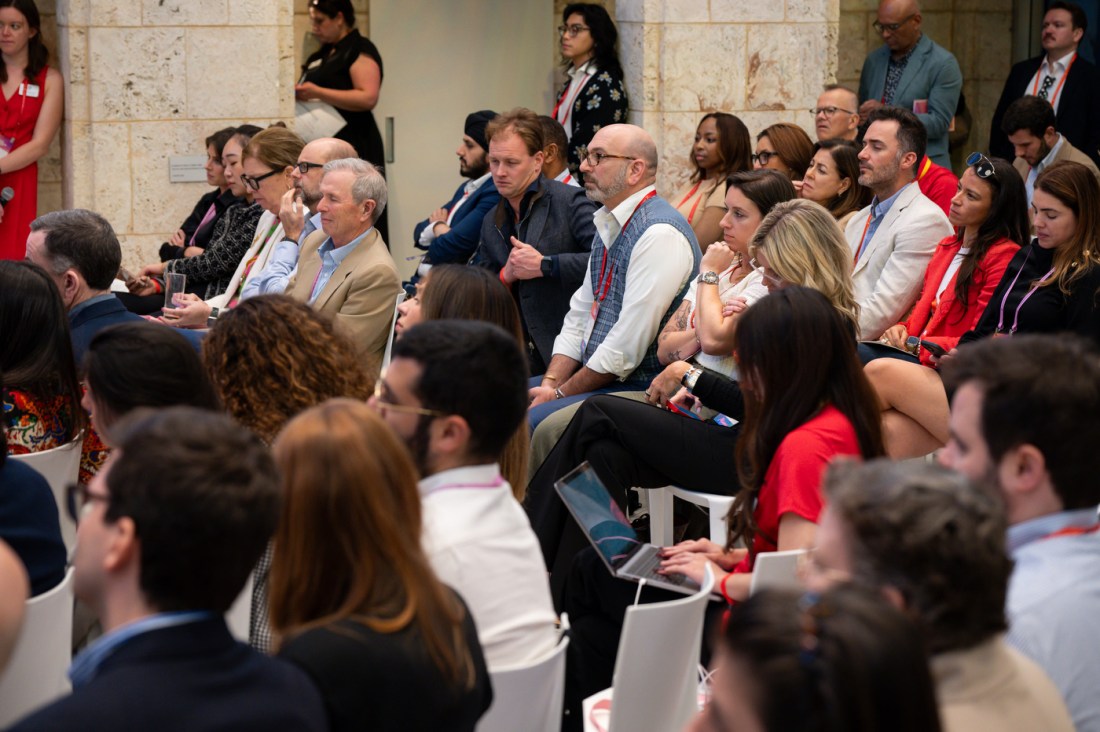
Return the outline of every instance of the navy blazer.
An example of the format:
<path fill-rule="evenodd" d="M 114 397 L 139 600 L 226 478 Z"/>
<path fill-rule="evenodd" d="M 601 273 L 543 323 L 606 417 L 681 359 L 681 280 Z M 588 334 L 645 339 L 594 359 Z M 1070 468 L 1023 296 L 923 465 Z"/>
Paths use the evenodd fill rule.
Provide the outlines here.
<path fill-rule="evenodd" d="M 79 368 L 83 361 L 84 356 L 91 341 L 98 332 L 109 326 L 123 323 L 144 322 L 144 318 L 128 311 L 119 299 L 113 298 L 95 303 L 81 310 L 74 316 L 70 313 L 70 334 L 76 363 Z M 203 333 L 181 328 L 177 330 L 196 350 L 200 352 Z"/>
<path fill-rule="evenodd" d="M 1078 55 L 1071 67 L 1059 94 L 1059 106 L 1056 116 L 1056 129 L 1100 167 L 1100 72 L 1095 65 Z M 1039 56 L 1018 63 L 1013 66 L 1007 79 L 992 119 L 990 134 L 989 150 L 991 154 L 1012 161 L 1015 157 L 1014 149 L 1001 127 L 1005 112 L 1012 102 L 1030 93 L 1029 83 L 1038 70 L 1045 56 Z"/>
<path fill-rule="evenodd" d="M 484 217 L 481 229 L 481 241 L 473 262 L 499 273 L 507 261 L 513 247 L 502 233 L 505 229 L 514 230 L 517 238 L 554 260 L 554 276 L 517 281 L 513 287 L 527 334 L 544 362 L 548 365 L 553 354 L 553 344 L 560 331 L 572 296 L 587 276 L 589 258 L 596 232 L 593 217 L 598 205 L 587 197 L 583 188 L 568 185 L 540 176 L 537 181 L 538 189 L 531 198 L 523 220 L 510 227 L 505 224 L 514 217 L 510 204 L 504 199 Z"/>
<path fill-rule="evenodd" d="M 202 732 L 208 730 L 270 731 L 324 731 L 329 727 L 320 694 L 306 675 L 294 665 L 265 656 L 232 638 L 221 616 L 206 620 L 149 631 L 124 642 L 101 663 L 97 676 L 71 694 L 19 721 L 11 730 L 76 730 L 111 732 L 122 730 L 156 730 L 160 732 Z"/>
<path fill-rule="evenodd" d="M 431 264 L 458 263 L 466 264 L 477 249 L 482 219 L 500 200 L 500 196 L 491 177 L 471 194 L 469 200 L 465 202 L 455 215 L 450 231 L 436 238 L 430 243 L 425 261 Z M 459 186 L 451 200 L 443 206 L 449 211 L 464 195 L 465 182 Z M 413 243 L 418 248 L 424 248 L 419 243 L 420 234 L 429 222 L 425 219 L 414 227 Z"/>

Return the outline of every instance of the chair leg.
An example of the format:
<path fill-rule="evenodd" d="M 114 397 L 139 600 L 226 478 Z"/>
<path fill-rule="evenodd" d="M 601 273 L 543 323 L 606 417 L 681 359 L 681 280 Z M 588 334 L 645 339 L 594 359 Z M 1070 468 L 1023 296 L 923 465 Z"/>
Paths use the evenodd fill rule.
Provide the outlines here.
<path fill-rule="evenodd" d="M 652 543 L 659 546 L 669 546 L 674 543 L 673 506 L 673 497 L 671 492 L 664 488 L 656 488 L 649 491 L 650 514 L 650 535 Z"/>

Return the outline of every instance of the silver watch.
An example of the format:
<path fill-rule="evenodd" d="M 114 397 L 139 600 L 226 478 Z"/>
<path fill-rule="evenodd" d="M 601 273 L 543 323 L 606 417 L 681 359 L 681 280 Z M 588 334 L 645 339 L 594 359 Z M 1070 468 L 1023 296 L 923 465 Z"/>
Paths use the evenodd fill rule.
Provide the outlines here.
<path fill-rule="evenodd" d="M 719 275 L 713 271 L 709 271 L 700 274 L 697 281 L 702 284 L 717 285 L 719 281 Z"/>
<path fill-rule="evenodd" d="M 701 374 L 704 371 L 700 368 L 692 367 L 684 374 L 681 381 L 681 385 L 689 391 L 693 391 Z"/>

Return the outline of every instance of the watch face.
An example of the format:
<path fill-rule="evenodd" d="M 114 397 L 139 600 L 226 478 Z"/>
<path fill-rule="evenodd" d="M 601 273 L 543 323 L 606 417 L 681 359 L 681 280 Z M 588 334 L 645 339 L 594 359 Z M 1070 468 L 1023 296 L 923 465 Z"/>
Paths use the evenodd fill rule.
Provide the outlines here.
<path fill-rule="evenodd" d="M 552 261 L 550 257 L 543 257 L 541 264 L 541 270 L 544 275 L 548 275 L 552 273 Z"/>

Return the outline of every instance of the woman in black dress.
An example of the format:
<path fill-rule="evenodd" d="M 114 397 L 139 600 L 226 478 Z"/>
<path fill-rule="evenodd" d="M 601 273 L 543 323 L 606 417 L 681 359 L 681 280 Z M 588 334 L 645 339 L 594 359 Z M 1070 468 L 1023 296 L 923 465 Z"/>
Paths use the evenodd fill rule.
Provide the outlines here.
<path fill-rule="evenodd" d="M 372 112 L 378 101 L 383 77 L 382 59 L 375 45 L 355 28 L 355 14 L 350 0 L 309 0 L 309 11 L 312 32 L 322 47 L 307 58 L 302 68 L 302 77 L 294 89 L 298 101 L 321 101 L 336 108 L 348 123 L 334 136 L 352 144 L 360 157 L 376 166 L 384 174 L 384 153 L 383 142 Z M 384 210 L 375 226 L 388 246 L 387 216 Z"/>

